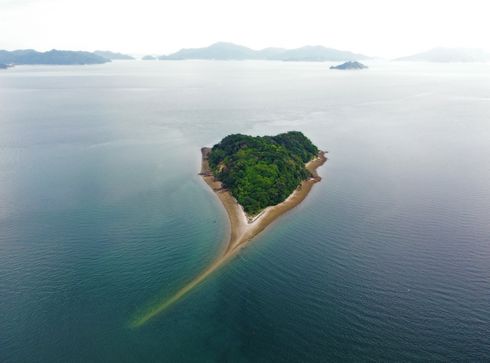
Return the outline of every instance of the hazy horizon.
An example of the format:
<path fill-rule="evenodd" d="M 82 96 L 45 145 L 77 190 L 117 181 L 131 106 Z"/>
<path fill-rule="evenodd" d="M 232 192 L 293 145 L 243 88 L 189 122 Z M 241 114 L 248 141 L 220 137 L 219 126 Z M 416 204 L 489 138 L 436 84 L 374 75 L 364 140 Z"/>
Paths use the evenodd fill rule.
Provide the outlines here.
<path fill-rule="evenodd" d="M 482 51 L 490 54 L 490 52 L 484 48 L 454 47 L 443 47 L 435 46 L 429 49 L 425 49 L 418 52 L 395 57 L 386 57 L 370 54 L 364 54 L 357 52 L 353 52 L 349 49 L 341 48 L 334 48 L 321 44 L 307 44 L 294 48 L 275 47 L 274 45 L 262 48 L 254 48 L 234 42 L 229 42 L 217 41 L 201 47 L 181 47 L 175 52 L 168 53 L 148 52 L 142 52 L 138 53 L 130 52 L 121 52 L 117 49 L 105 48 L 107 49 L 75 49 L 59 48 L 55 47 L 47 49 L 39 49 L 30 47 L 5 49 L 6 48 L 0 48 L 0 50 L 14 51 L 23 50 L 32 50 L 42 52 L 48 52 L 52 50 L 63 51 L 85 52 L 90 52 L 94 53 L 99 52 L 107 52 L 124 55 L 133 56 L 135 61 L 145 56 L 152 56 L 156 57 L 165 56 L 170 56 L 181 50 L 188 49 L 205 49 L 216 44 L 222 43 L 233 44 L 239 46 L 243 46 L 257 52 L 270 48 L 280 48 L 286 50 L 292 50 L 310 46 L 314 47 L 318 46 L 342 52 L 349 52 L 369 57 L 367 59 L 363 59 L 362 62 L 371 61 L 389 61 L 404 60 L 411 57 L 418 56 L 435 51 L 453 50 L 457 51 L 460 50 L 466 52 L 476 51 L 477 52 Z M 265 58 L 258 58 L 257 60 L 270 60 Z M 473 62 L 480 62 L 480 60 L 476 60 Z M 253 61 L 253 58 L 248 59 Z M 447 62 L 451 62 L 449 59 Z"/>
<path fill-rule="evenodd" d="M 395 58 L 421 52 L 436 47 L 449 47 L 478 48 L 490 51 L 486 37 L 490 30 L 490 24 L 486 21 L 487 5 L 482 0 L 463 1 L 444 1 L 436 0 L 429 2 L 418 0 L 403 3 L 384 0 L 374 0 L 368 3 L 358 0 L 328 3 L 309 0 L 300 6 L 290 1 L 285 2 L 273 1 L 264 4 L 256 0 L 231 4 L 222 0 L 212 0 L 206 4 L 190 0 L 167 4 L 162 4 L 153 0 L 142 0 L 137 3 L 122 3 L 110 0 L 101 3 L 91 0 L 83 2 L 72 0 L 0 0 L 0 32 L 11 35 L 6 39 L 0 40 L 0 49 L 14 50 L 31 48 L 42 51 L 53 49 L 80 50 L 109 50 L 136 55 L 151 54 L 168 54 L 184 48 L 204 47 L 219 41 L 236 43 L 256 50 L 269 47 L 295 48 L 307 45 L 318 45 L 365 54 L 372 57 Z"/>

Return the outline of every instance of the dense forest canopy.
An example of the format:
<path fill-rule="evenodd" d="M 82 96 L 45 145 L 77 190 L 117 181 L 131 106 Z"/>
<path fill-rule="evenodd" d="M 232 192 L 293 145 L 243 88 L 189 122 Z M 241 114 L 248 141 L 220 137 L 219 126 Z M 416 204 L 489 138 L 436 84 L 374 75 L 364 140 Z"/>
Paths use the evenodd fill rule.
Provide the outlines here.
<path fill-rule="evenodd" d="M 305 163 L 317 156 L 319 150 L 311 141 L 300 132 L 295 130 L 275 136 L 254 137 L 240 134 L 229 135 L 218 144 L 213 147 L 209 155 L 209 165 L 215 177 L 219 179 L 243 207 L 248 214 L 256 214 L 265 207 L 278 204 L 286 199 L 302 181 L 310 177 L 310 173 L 305 167 Z"/>

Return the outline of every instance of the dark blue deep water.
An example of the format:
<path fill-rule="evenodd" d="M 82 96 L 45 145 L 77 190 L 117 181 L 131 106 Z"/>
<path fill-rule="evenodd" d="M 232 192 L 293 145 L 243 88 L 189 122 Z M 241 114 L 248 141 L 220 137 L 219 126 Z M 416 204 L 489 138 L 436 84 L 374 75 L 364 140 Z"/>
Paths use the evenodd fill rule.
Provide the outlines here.
<path fill-rule="evenodd" d="M 316 362 L 340 360 L 429 360 L 490 361 L 490 65 L 447 65 L 372 63 L 369 70 L 358 72 L 329 71 L 327 63 L 171 61 L 167 62 L 119 62 L 98 66 L 18 67 L 0 72 L 0 362 Z M 229 133 L 274 134 L 294 129 L 303 131 L 315 144 L 329 151 L 329 161 L 319 170 L 324 179 L 298 208 L 283 216 L 232 261 L 177 304 L 139 329 L 131 328 L 131 320 L 183 285 L 215 258 L 226 238 L 227 223 L 223 209 L 198 175 L 201 146 L 214 144 Z"/>

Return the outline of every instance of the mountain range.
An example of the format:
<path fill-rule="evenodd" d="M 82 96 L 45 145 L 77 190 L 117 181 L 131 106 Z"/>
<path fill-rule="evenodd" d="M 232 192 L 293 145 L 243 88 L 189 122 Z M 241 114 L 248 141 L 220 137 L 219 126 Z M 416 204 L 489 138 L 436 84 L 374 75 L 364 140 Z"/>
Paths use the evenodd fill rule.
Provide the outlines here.
<path fill-rule="evenodd" d="M 338 61 L 361 60 L 370 59 L 366 55 L 319 46 L 306 46 L 299 48 L 292 49 L 276 48 L 272 47 L 259 50 L 254 50 L 250 48 L 232 43 L 219 42 L 203 48 L 185 48 L 171 54 L 158 57 L 161 60 L 179 60 L 192 59 L 215 60 L 271 60 L 294 61 Z"/>
<path fill-rule="evenodd" d="M 341 62 L 372 59 L 366 55 L 319 46 L 307 46 L 291 49 L 271 47 L 257 50 L 231 43 L 219 42 L 203 48 L 185 48 L 169 55 L 155 56 L 144 56 L 142 60 L 184 60 L 188 59 L 203 60 L 268 60 L 291 61 L 326 61 Z M 54 49 L 46 52 L 40 52 L 30 49 L 12 51 L 0 50 L 0 64 L 9 65 L 37 64 L 44 65 L 76 65 L 108 63 L 112 60 L 131 60 L 135 58 L 125 54 L 109 51 L 98 50 L 94 52 L 57 50 Z M 490 62 L 490 53 L 482 49 L 464 48 L 443 48 L 439 47 L 420 53 L 396 59 L 396 61 L 454 62 Z"/>
<path fill-rule="evenodd" d="M 396 59 L 398 61 L 415 61 L 438 62 L 486 62 L 490 61 L 490 53 L 487 52 L 481 49 L 467 48 L 448 48 L 438 47 L 427 51 Z"/>

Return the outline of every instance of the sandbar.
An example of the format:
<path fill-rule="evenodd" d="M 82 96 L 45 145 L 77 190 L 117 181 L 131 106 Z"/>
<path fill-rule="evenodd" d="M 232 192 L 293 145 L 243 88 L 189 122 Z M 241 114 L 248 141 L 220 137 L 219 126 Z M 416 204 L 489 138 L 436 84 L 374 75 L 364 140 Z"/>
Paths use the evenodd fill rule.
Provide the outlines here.
<path fill-rule="evenodd" d="M 228 190 L 224 189 L 220 181 L 216 180 L 209 169 L 208 156 L 210 148 L 205 147 L 201 149 L 202 155 L 201 170 L 200 174 L 205 182 L 215 193 L 226 210 L 230 224 L 230 232 L 228 240 L 219 256 L 209 266 L 172 296 L 154 306 L 132 322 L 132 327 L 139 327 L 168 308 L 202 282 L 210 275 L 227 262 L 242 248 L 279 217 L 302 202 L 315 184 L 321 181 L 321 177 L 317 174 L 317 169 L 327 161 L 324 151 L 320 151 L 317 157 L 309 162 L 305 166 L 313 176 L 302 182 L 286 200 L 274 206 L 267 207 L 256 216 L 248 216 L 240 205 Z"/>

